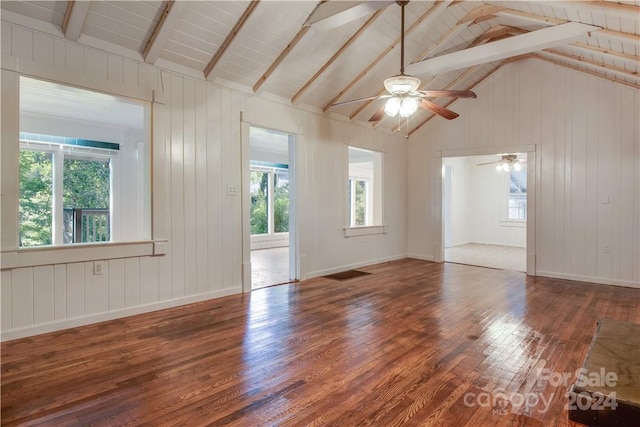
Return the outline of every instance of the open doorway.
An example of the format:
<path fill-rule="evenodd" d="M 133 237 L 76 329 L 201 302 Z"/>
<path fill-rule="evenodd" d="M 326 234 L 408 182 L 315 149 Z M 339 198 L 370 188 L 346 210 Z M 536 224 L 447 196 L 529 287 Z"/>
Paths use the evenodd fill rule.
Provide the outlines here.
<path fill-rule="evenodd" d="M 295 203 L 293 202 L 294 188 L 293 157 L 294 136 L 286 133 L 250 126 L 249 133 L 250 159 L 249 163 L 250 203 L 250 249 L 251 271 L 251 288 L 255 289 L 290 282 L 296 280 L 295 257 L 295 250 L 291 250 L 294 239 L 292 227 Z"/>
<path fill-rule="evenodd" d="M 527 272 L 527 153 L 511 153 L 492 155 L 453 157 L 443 158 L 443 193 L 442 197 L 444 261 L 471 265 Z"/>

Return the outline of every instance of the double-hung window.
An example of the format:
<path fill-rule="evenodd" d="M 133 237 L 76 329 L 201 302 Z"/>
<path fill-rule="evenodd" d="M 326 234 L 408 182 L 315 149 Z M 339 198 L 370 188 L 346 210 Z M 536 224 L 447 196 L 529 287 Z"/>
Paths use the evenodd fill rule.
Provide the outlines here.
<path fill-rule="evenodd" d="M 349 172 L 347 194 L 348 226 L 354 227 L 382 225 L 382 153 L 350 146 L 348 150 L 348 166 Z"/>

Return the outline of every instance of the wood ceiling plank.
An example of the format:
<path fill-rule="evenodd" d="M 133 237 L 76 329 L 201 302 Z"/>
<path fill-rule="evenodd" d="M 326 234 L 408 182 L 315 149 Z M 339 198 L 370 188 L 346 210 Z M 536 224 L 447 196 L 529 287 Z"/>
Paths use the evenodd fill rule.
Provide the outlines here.
<path fill-rule="evenodd" d="M 295 104 L 300 97 L 322 73 L 326 71 L 329 66 L 333 64 L 340 55 L 360 37 L 365 30 L 369 28 L 374 21 L 383 13 L 383 9 L 380 9 L 373 14 L 336 52 L 314 75 L 311 79 L 306 82 L 304 86 L 291 98 L 291 103 Z"/>
<path fill-rule="evenodd" d="M 247 7 L 223 42 L 206 67 L 204 71 L 205 79 L 208 79 L 214 68 L 244 25 L 261 0 L 251 0 Z"/>
<path fill-rule="evenodd" d="M 632 61 L 636 63 L 640 63 L 640 57 L 638 56 L 621 52 L 615 51 L 611 49 L 602 48 L 597 46 L 593 46 L 579 42 L 571 43 L 571 47 L 572 47 L 593 52 L 597 52 L 603 55 L 616 57 L 627 61 Z"/>
<path fill-rule="evenodd" d="M 310 26 L 303 26 L 298 32 L 287 46 L 283 50 L 265 72 L 260 78 L 253 86 L 253 93 L 259 93 L 259 91 L 262 86 L 271 75 L 287 56 L 302 39 L 305 35 L 311 28 Z"/>

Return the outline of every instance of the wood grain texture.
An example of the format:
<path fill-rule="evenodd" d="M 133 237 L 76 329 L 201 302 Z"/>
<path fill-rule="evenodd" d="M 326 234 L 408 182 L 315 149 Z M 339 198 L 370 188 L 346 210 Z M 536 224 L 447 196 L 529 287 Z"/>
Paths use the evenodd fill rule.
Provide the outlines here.
<path fill-rule="evenodd" d="M 371 274 L 340 282 L 322 278 L 257 290 L 253 292 L 3 343 L 2 348 L 2 425 L 211 425 L 266 426 L 330 425 L 335 426 L 372 425 L 382 426 L 409 425 L 573 426 L 564 410 L 566 387 L 539 382 L 533 374 L 542 367 L 554 372 L 573 372 L 581 366 L 598 319 L 609 318 L 640 323 L 640 290 L 553 279 L 528 277 L 521 273 L 407 259 L 361 268 Z M 544 412 L 541 404 L 527 408 L 495 401 L 483 406 L 471 397 L 494 390 L 546 397 L 552 403 Z"/>

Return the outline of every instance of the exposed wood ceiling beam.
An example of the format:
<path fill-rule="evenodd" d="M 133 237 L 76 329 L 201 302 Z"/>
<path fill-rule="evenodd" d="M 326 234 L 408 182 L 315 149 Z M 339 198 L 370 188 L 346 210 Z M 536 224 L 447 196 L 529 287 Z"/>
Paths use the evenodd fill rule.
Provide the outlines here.
<path fill-rule="evenodd" d="M 559 58 L 574 64 L 581 64 L 590 68 L 594 68 L 610 74 L 615 74 L 624 78 L 631 78 L 637 80 L 640 84 L 640 76 L 635 73 L 609 65 L 605 65 L 583 58 L 577 56 L 571 55 L 552 49 L 547 49 L 539 53 L 540 56 L 549 56 Z M 623 81 L 617 79 L 615 81 L 620 83 Z M 605 77 L 604 75 L 600 74 L 600 76 Z"/>
<path fill-rule="evenodd" d="M 251 0 L 247 7 L 230 32 L 225 39 L 204 70 L 205 79 L 208 79 L 212 71 L 218 62 L 229 47 L 232 42 L 244 25 L 261 0 Z"/>
<path fill-rule="evenodd" d="M 376 11 L 380 10 L 393 3 L 393 0 L 370 0 L 366 1 L 321 1 L 308 17 L 303 26 L 312 26 L 316 29 L 322 31 L 329 30 L 357 19 L 368 15 Z"/>
<path fill-rule="evenodd" d="M 529 22 L 536 24 L 549 26 L 552 25 L 558 25 L 566 23 L 568 21 L 533 14 L 514 10 L 510 9 L 506 9 L 495 13 L 495 15 L 500 16 L 512 18 L 517 18 Z"/>
<path fill-rule="evenodd" d="M 70 0 L 67 5 L 62 25 L 62 31 L 66 38 L 74 41 L 78 41 L 82 31 L 89 9 L 91 5 L 91 1 L 80 1 Z"/>
<path fill-rule="evenodd" d="M 587 74 L 606 80 L 616 83 L 631 87 L 636 89 L 640 89 L 640 84 L 635 84 L 631 82 L 618 79 L 614 77 L 604 75 L 600 73 L 574 65 L 559 61 L 549 56 L 537 53 L 533 55 L 538 59 L 543 60 L 558 66 L 564 67 L 569 69 Z"/>
<path fill-rule="evenodd" d="M 303 86 L 291 99 L 291 103 L 295 104 L 300 97 L 327 68 L 334 63 L 337 58 L 351 45 L 358 39 L 361 35 L 382 13 L 384 9 L 380 9 L 373 14 L 334 54 L 314 75 L 311 79 L 306 82 Z"/>
<path fill-rule="evenodd" d="M 640 7 L 633 5 L 621 3 L 616 3 L 608 1 L 551 1 L 546 4 L 551 6 L 578 11 L 588 11 L 592 13 L 602 14 L 602 15 L 624 19 L 631 19 L 636 21 L 640 21 Z"/>
<path fill-rule="evenodd" d="M 615 38 L 622 41 L 629 41 L 633 42 L 640 43 L 640 35 L 629 33 L 621 32 L 607 29 L 603 29 L 593 34 L 596 37 L 611 38 Z"/>
<path fill-rule="evenodd" d="M 398 37 L 395 41 L 380 54 L 344 88 L 338 92 L 338 93 L 328 104 L 323 107 L 323 112 L 325 112 L 336 102 L 353 87 L 390 52 L 400 43 L 401 37 Z M 421 16 L 405 31 L 405 35 L 411 32 L 426 20 L 432 20 L 452 2 L 450 1 L 443 1 L 435 4 Z"/>
<path fill-rule="evenodd" d="M 407 67 L 407 73 L 415 75 L 432 75 L 477 65 L 548 48 L 574 41 L 579 38 L 588 36 L 588 32 L 597 31 L 601 27 L 572 22 L 567 23 L 542 29 L 490 43 L 477 46 L 426 60 L 418 63 L 412 64 Z"/>
<path fill-rule="evenodd" d="M 470 46 L 471 47 L 483 44 L 492 40 L 500 39 L 506 36 L 512 36 L 526 33 L 526 31 L 515 27 L 500 25 L 496 26 L 492 27 L 476 38 Z"/>
<path fill-rule="evenodd" d="M 287 46 L 283 50 L 265 72 L 253 86 L 253 92 L 257 93 L 265 82 L 293 49 L 304 36 L 311 28 L 310 26 L 303 26 L 298 32 Z"/>
<path fill-rule="evenodd" d="M 576 48 L 590 52 L 591 54 L 596 53 L 602 55 L 608 56 L 625 61 L 630 61 L 640 65 L 640 56 L 629 54 L 595 46 L 590 45 L 578 42 L 571 44 L 571 47 Z"/>
<path fill-rule="evenodd" d="M 186 5 L 186 2 L 182 1 L 169 0 L 166 5 L 159 20 L 154 28 L 150 37 L 146 44 L 142 54 L 145 62 L 154 64 L 160 55 L 176 24 L 180 17 L 182 12 Z"/>
<path fill-rule="evenodd" d="M 485 18 L 485 17 L 493 15 L 500 11 L 505 9 L 505 7 L 501 6 L 485 4 L 484 3 L 472 10 L 464 17 L 458 21 L 456 25 L 462 24 L 466 22 L 472 23 L 471 22 Z"/>

